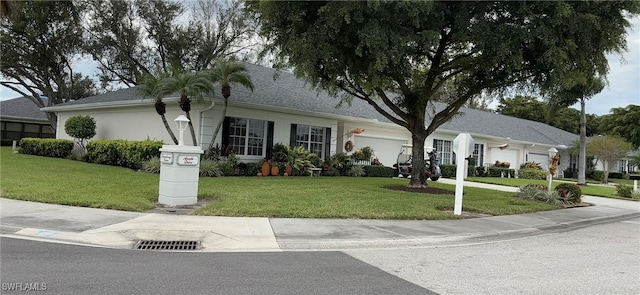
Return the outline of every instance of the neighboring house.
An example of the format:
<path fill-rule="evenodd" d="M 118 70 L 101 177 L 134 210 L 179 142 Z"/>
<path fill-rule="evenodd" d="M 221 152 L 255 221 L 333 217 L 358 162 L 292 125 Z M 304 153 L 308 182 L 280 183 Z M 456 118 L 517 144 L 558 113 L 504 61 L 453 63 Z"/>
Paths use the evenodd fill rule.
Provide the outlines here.
<path fill-rule="evenodd" d="M 19 141 L 21 139 L 26 137 L 45 138 L 54 138 L 56 134 L 47 118 L 46 114 L 37 107 L 32 101 L 25 97 L 21 97 L 12 99 L 0 101 L 0 111 L 1 137 L 3 145 L 10 145 L 13 140 Z"/>
<path fill-rule="evenodd" d="M 243 161 L 259 161 L 268 155 L 274 143 L 301 145 L 325 158 L 338 152 L 345 152 L 345 143 L 350 140 L 355 146 L 354 151 L 366 146 L 372 147 L 377 158 L 385 165 L 390 166 L 394 163 L 402 145 L 411 142 L 411 135 L 407 130 L 391 122 L 362 100 L 354 99 L 352 103 L 337 107 L 341 99 L 329 96 L 326 92 L 313 90 L 305 81 L 296 78 L 293 74 L 251 64 L 246 65 L 255 87 L 253 92 L 233 84 L 228 110 L 221 133 L 217 138 L 217 144 L 225 147 L 230 146 Z M 570 166 L 570 158 L 566 148 L 579 136 L 542 123 L 510 117 L 480 110 L 462 108 L 461 113 L 445 124 L 427 138 L 426 146 L 436 147 L 440 164 L 451 164 L 456 160 L 451 146 L 454 139 L 461 132 L 469 133 L 476 140 L 473 155 L 478 165 L 490 166 L 497 161 L 510 163 L 512 168 L 518 169 L 523 162 L 536 162 L 548 167 L 548 149 L 554 147 L 561 152 L 560 172 Z M 123 139 L 134 140 L 155 139 L 170 143 L 170 139 L 154 108 L 152 99 L 143 99 L 136 92 L 134 87 L 42 109 L 47 111 L 56 112 L 58 116 L 57 138 L 70 138 L 61 127 L 68 118 L 77 115 L 89 115 L 97 120 L 97 139 Z M 207 101 L 192 104 L 191 116 L 201 147 L 206 149 L 221 115 L 223 99 L 216 98 L 214 107 Z M 167 103 L 167 120 L 171 121 L 182 113 L 177 104 L 178 97 L 170 97 L 163 100 Z M 191 141 L 188 130 L 185 134 L 185 143 L 190 145 Z M 435 103 L 434 108 L 443 108 L 445 104 Z M 364 129 L 363 133 L 351 132 L 357 129 Z"/>

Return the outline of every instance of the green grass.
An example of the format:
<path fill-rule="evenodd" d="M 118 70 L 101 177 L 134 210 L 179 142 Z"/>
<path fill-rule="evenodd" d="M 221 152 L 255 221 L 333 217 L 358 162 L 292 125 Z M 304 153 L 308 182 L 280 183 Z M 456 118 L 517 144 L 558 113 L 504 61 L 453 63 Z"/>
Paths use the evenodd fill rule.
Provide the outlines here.
<path fill-rule="evenodd" d="M 485 183 L 501 185 L 517 187 L 523 186 L 527 184 L 541 184 L 548 185 L 548 180 L 517 179 L 511 178 L 503 178 L 481 177 L 470 177 L 466 180 L 476 182 Z M 593 196 L 599 196 L 604 197 L 622 199 L 629 200 L 631 199 L 618 197 L 615 186 L 608 186 L 593 184 L 589 184 L 586 186 L 581 186 L 583 194 Z M 561 181 L 554 180 L 552 186 L 556 186 Z M 577 183 L 572 181 L 568 181 L 572 183 Z"/>
<path fill-rule="evenodd" d="M 201 215 L 324 218 L 403 219 L 454 219 L 458 217 L 451 213 L 454 205 L 453 185 L 429 182 L 434 187 L 450 190 L 450 194 L 440 195 L 391 190 L 387 186 L 406 185 L 408 180 L 401 179 L 333 177 L 223 177 L 219 178 L 201 178 L 199 185 L 199 198 L 210 202 L 195 213 Z M 69 160 L 33 156 L 11 153 L 10 148 L 0 148 L 0 197 L 50 203 L 143 212 L 155 208 L 158 195 L 158 175 L 138 172 L 123 168 L 98 165 Z M 463 207 L 465 211 L 497 215 L 519 214 L 560 208 L 555 206 L 512 198 L 511 193 L 475 188 L 465 188 Z"/>

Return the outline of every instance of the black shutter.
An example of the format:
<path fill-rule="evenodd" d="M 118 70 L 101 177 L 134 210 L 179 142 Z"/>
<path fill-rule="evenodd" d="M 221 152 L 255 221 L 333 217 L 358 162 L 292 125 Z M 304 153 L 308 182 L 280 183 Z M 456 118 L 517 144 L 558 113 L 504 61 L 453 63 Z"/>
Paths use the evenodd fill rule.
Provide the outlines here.
<path fill-rule="evenodd" d="M 331 128 L 325 128 L 325 142 L 324 155 L 325 159 L 329 159 L 330 155 L 331 147 Z"/>
<path fill-rule="evenodd" d="M 290 139 L 290 147 L 294 147 L 296 146 L 297 130 L 297 124 L 291 124 Z"/>
<path fill-rule="evenodd" d="M 227 148 L 230 144 L 229 132 L 230 126 L 230 118 L 226 116 L 223 122 L 222 137 L 221 154 L 224 155 L 226 154 L 226 150 Z"/>
<path fill-rule="evenodd" d="M 272 121 L 268 121 L 267 139 L 266 142 L 267 146 L 266 147 L 266 153 L 265 157 L 269 159 L 271 159 L 272 155 L 273 145 L 274 145 L 273 141 L 274 133 L 274 122 Z"/>

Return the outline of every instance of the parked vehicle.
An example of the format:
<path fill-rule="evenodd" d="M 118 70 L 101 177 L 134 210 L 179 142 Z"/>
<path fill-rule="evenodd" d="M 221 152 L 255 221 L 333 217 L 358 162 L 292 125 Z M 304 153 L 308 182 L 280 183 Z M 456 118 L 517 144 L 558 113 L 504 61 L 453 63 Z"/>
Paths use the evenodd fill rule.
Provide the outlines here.
<path fill-rule="evenodd" d="M 412 145 L 408 144 L 403 144 L 397 158 L 396 164 L 393 165 L 394 172 L 395 176 L 407 178 L 410 177 L 412 170 Z M 425 172 L 427 178 L 433 181 L 437 181 L 441 175 L 441 171 L 436 158 L 436 150 L 431 147 L 425 147 L 425 164 L 427 168 Z"/>

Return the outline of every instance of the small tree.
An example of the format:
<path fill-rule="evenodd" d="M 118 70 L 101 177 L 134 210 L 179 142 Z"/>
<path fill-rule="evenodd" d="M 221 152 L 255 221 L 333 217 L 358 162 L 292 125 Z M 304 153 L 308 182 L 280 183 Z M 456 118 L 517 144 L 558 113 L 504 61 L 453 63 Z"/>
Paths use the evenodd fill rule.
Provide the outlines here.
<path fill-rule="evenodd" d="M 606 137 L 598 137 L 588 142 L 587 147 L 588 154 L 593 155 L 598 159 L 602 161 L 604 168 L 604 174 L 603 183 L 608 183 L 609 164 L 624 158 L 628 152 L 632 150 L 632 145 L 619 137 L 608 136 Z"/>
<path fill-rule="evenodd" d="M 73 137 L 75 145 L 79 148 L 81 155 L 86 155 L 86 142 L 90 139 L 96 135 L 96 124 L 95 119 L 89 116 L 78 115 L 70 118 L 65 122 L 65 132 L 69 135 Z"/>

